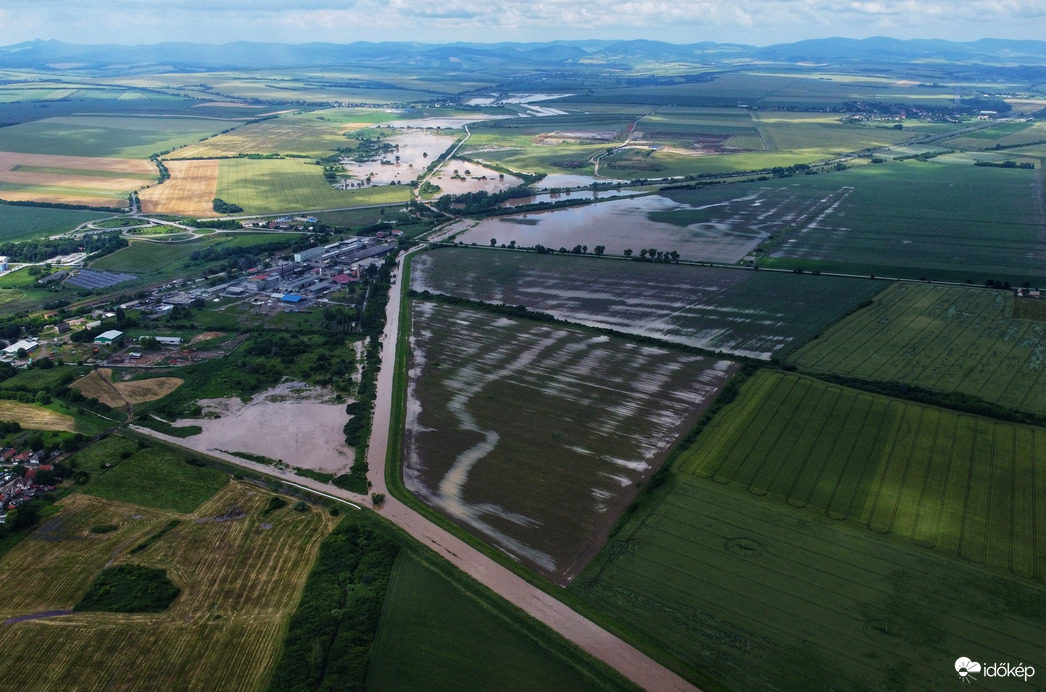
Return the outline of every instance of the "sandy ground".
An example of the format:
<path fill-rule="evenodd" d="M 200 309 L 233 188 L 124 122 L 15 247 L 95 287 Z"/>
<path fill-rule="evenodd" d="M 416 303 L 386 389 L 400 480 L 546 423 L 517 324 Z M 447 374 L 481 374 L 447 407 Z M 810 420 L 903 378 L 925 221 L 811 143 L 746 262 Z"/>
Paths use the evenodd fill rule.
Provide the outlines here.
<path fill-rule="evenodd" d="M 199 401 L 207 417 L 201 420 L 187 420 L 179 422 L 180 426 L 199 425 L 204 431 L 180 443 L 202 452 L 233 451 L 252 453 L 283 461 L 291 465 L 331 473 L 346 473 L 353 462 L 352 450 L 345 445 L 342 429 L 348 419 L 344 403 L 325 403 L 317 398 L 330 398 L 330 392 L 308 387 L 300 383 L 287 383 L 260 394 L 245 405 L 238 397 Z"/>

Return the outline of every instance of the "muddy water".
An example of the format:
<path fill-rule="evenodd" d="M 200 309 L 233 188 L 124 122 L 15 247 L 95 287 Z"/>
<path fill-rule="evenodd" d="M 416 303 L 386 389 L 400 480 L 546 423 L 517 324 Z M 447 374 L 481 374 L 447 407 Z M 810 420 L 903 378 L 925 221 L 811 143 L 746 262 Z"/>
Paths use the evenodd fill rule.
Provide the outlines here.
<path fill-rule="evenodd" d="M 360 163 L 345 160 L 342 165 L 355 181 L 362 181 L 370 176 L 372 185 L 407 184 L 418 177 L 435 158 L 447 150 L 455 142 L 455 135 L 444 135 L 424 130 L 404 130 L 387 138 L 388 142 L 399 146 L 399 150 L 386 154 L 385 158 L 393 163 L 383 164 L 378 160 Z M 396 156 L 401 157 L 397 163 Z"/>
<path fill-rule="evenodd" d="M 641 248 L 653 248 L 666 252 L 677 251 L 682 259 L 731 263 L 739 262 L 767 235 L 744 226 L 738 227 L 729 223 L 696 223 L 684 226 L 654 221 L 648 217 L 653 212 L 693 209 L 689 206 L 658 195 L 609 201 L 582 207 L 486 219 L 457 239 L 466 243 L 489 244 L 493 237 L 499 245 L 513 242 L 524 247 L 540 244 L 557 250 L 562 247 L 570 250 L 577 245 L 588 246 L 591 253 L 597 245 L 604 245 L 608 254 L 620 254 L 631 248 L 637 256 Z"/>

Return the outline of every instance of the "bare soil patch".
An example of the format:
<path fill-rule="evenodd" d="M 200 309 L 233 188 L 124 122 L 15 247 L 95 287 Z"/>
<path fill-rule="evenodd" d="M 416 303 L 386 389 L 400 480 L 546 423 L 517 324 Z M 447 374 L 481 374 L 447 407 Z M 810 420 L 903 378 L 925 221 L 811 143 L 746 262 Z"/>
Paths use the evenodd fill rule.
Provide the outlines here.
<path fill-rule="evenodd" d="M 123 407 L 125 402 L 118 395 L 108 377 L 109 370 L 94 371 L 73 383 L 71 387 L 79 391 L 87 398 L 94 398 L 111 408 Z"/>
<path fill-rule="evenodd" d="M 156 185 L 140 191 L 139 196 L 144 213 L 163 213 L 193 216 L 214 216 L 213 201 L 217 194 L 217 180 L 220 161 L 216 159 L 204 160 L 174 160 L 165 162 L 171 177 L 162 184 Z"/>
<path fill-rule="evenodd" d="M 70 385 L 87 397 L 97 399 L 111 408 L 124 407 L 125 401 L 135 404 L 157 400 L 172 392 L 185 382 L 181 378 L 162 377 L 136 381 L 120 382 L 113 382 L 111 370 L 103 368 L 92 372 Z"/>

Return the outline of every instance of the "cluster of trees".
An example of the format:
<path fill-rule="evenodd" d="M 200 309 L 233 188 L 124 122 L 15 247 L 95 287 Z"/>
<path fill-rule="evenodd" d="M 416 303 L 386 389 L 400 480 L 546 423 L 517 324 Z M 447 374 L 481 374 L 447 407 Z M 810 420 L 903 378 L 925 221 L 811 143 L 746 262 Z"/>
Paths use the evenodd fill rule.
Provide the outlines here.
<path fill-rule="evenodd" d="M 1031 169 L 1035 169 L 1035 164 L 1031 162 L 1023 162 L 1019 163 L 1012 160 L 1005 160 L 1007 161 L 1000 162 L 978 161 L 974 163 L 975 166 L 986 167 L 1008 168 Z"/>
<path fill-rule="evenodd" d="M 269 689 L 275 692 L 324 689 L 335 690 L 365 690 L 371 645 L 377 630 L 391 572 L 399 547 L 393 540 L 365 525 L 358 517 L 348 517 L 321 544 L 315 567 L 309 576 L 297 608 L 291 618 L 284 643 L 283 652 L 274 670 Z"/>
<path fill-rule="evenodd" d="M 226 202 L 220 198 L 216 197 L 212 201 L 212 205 L 214 212 L 222 214 L 233 214 L 242 212 L 244 210 L 240 206 L 235 204 Z"/>
<path fill-rule="evenodd" d="M 22 242 L 7 242 L 0 244 L 0 255 L 7 255 L 10 260 L 18 262 L 41 262 L 56 256 L 82 252 L 98 257 L 111 253 L 128 246 L 128 241 L 120 236 L 120 231 L 114 231 L 87 235 L 77 238 L 41 239 Z"/>
<path fill-rule="evenodd" d="M 645 249 L 640 250 L 638 257 L 636 257 L 639 261 L 670 262 L 678 263 L 680 257 L 678 251 L 663 251 L 653 248 Z M 634 258 L 634 253 L 632 249 L 627 249 L 622 252 L 625 257 Z"/>

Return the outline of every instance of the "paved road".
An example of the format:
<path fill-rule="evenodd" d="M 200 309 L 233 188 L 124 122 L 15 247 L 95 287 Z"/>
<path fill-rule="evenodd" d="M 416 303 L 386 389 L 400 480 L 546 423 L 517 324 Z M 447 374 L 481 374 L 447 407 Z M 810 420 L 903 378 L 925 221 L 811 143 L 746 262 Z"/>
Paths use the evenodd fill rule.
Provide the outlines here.
<path fill-rule="evenodd" d="M 659 691 L 698 691 L 696 687 L 628 644 L 577 613 L 561 602 L 537 588 L 392 497 L 388 492 L 385 481 L 385 464 L 389 441 L 396 343 L 399 330 L 399 309 L 403 285 L 401 280 L 392 286 L 388 307 L 386 328 L 382 351 L 382 363 L 378 378 L 373 430 L 368 451 L 369 478 L 372 492 L 386 493 L 386 502 L 378 511 L 459 568 L 518 607 L 553 629 L 588 653 L 600 659 L 645 689 Z"/>

